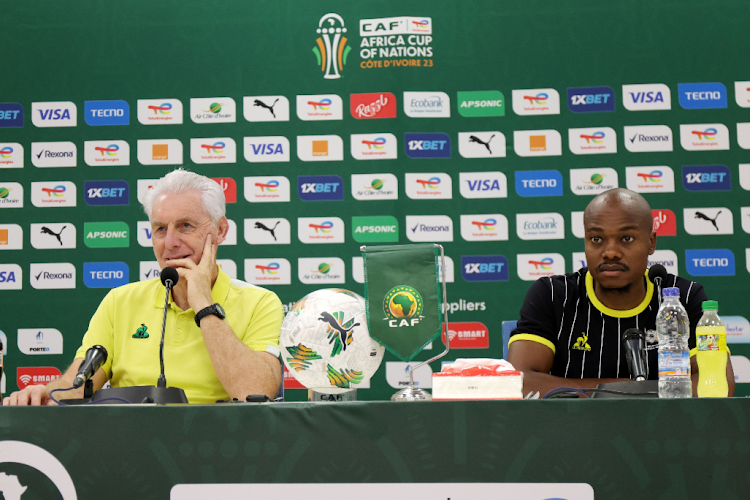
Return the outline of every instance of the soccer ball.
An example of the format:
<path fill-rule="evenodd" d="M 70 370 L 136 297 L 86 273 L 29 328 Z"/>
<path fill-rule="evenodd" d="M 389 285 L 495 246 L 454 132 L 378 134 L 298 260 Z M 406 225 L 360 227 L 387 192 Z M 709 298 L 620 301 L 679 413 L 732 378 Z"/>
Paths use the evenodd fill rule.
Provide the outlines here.
<path fill-rule="evenodd" d="M 354 389 L 372 377 L 377 370 L 384 356 L 384 347 L 370 337 L 367 325 L 365 300 L 359 295 L 345 289 L 322 289 L 313 292 L 302 298 L 286 316 L 281 328 L 280 342 L 283 360 L 290 373 L 302 384 L 310 389 L 327 394 L 335 394 Z"/>

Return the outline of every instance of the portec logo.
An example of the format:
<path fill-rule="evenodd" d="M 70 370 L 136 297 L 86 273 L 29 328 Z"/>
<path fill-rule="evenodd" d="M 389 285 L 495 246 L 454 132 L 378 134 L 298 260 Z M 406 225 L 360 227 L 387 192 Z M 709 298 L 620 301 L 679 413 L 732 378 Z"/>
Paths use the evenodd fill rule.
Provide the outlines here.
<path fill-rule="evenodd" d="M 453 241 L 453 220 L 448 216 L 440 215 L 434 216 L 406 216 L 406 233 L 409 240 L 415 242 L 448 242 Z"/>
<path fill-rule="evenodd" d="M 91 126 L 130 125 L 130 109 L 128 103 L 122 100 L 107 100 L 105 101 L 85 101 L 84 106 L 84 118 L 86 123 Z"/>
<path fill-rule="evenodd" d="M 667 125 L 652 125 L 648 126 L 624 126 L 624 142 L 627 150 L 631 152 L 666 152 L 673 151 L 673 136 L 672 131 Z"/>
<path fill-rule="evenodd" d="M 63 337 L 59 330 L 52 328 L 33 328 L 29 329 L 18 329 L 17 345 L 21 352 L 28 355 L 38 355 L 63 354 Z"/>
<path fill-rule="evenodd" d="M 24 111 L 23 106 L 18 103 L 0 103 L 0 128 L 22 128 L 24 125 Z"/>
<path fill-rule="evenodd" d="M 353 134 L 350 136 L 351 144 L 351 154 L 354 159 L 362 160 L 396 159 L 398 155 L 397 139 L 393 134 L 387 133 L 380 133 L 376 134 Z"/>
<path fill-rule="evenodd" d="M 695 235 L 710 235 L 733 234 L 733 214 L 727 207 L 707 207 L 705 208 L 683 208 L 683 216 L 685 229 L 688 234 Z"/>
<path fill-rule="evenodd" d="M 54 495 L 63 500 L 75 500 L 77 496 L 74 484 L 70 476 L 58 459 L 42 448 L 25 442 L 10 441 L 0 441 L 0 448 L 2 452 L 0 463 L 12 463 L 16 468 L 18 463 L 34 469 L 42 474 L 52 483 L 59 494 Z M 60 371 L 53 367 L 30 367 L 17 369 L 19 390 L 30 384 L 45 384 L 60 377 Z M 21 485 L 16 475 L 1 473 L 2 480 L 0 485 L 6 499 L 20 499 L 22 494 L 27 490 L 28 486 Z M 30 494 L 35 496 L 46 490 L 39 487 L 43 480 L 39 480 L 35 484 L 29 483 L 32 489 Z"/>
<path fill-rule="evenodd" d="M 0 143 L 0 168 L 24 168 L 24 149 L 22 144 L 13 142 L 15 143 Z"/>
<path fill-rule="evenodd" d="M 452 199 L 452 178 L 447 173 L 405 173 L 405 190 L 408 197 L 412 199 Z"/>
<path fill-rule="evenodd" d="M 695 276 L 735 276 L 735 258 L 733 252 L 728 249 L 702 249 L 700 250 L 686 250 L 686 267 L 689 274 Z"/>
<path fill-rule="evenodd" d="M 291 229 L 290 222 L 284 218 L 254 218 L 244 220 L 244 233 L 245 241 L 251 245 L 286 244 L 291 244 Z"/>
<path fill-rule="evenodd" d="M 731 178 L 729 169 L 724 165 L 702 165 L 698 166 L 682 166 L 684 188 L 689 191 L 727 191 L 731 190 Z"/>
<path fill-rule="evenodd" d="M 737 123 L 737 140 L 738 144 L 741 148 L 746 150 L 750 148 L 750 123 Z M 0 164 L 2 164 L 2 160 L 0 158 Z M 2 152 L 0 149 L 0 155 Z"/>
<path fill-rule="evenodd" d="M 605 191 L 619 187 L 618 173 L 611 168 L 596 168 L 592 169 L 570 169 L 570 183 L 571 191 L 577 195 L 595 195 Z"/>
<path fill-rule="evenodd" d="M 494 198 L 503 198 L 507 197 L 507 179 L 504 173 L 497 171 L 492 171 L 488 172 L 459 172 L 460 193 L 465 198 L 471 199 Z"/>
<path fill-rule="evenodd" d="M 448 326 L 448 333 L 451 349 L 485 349 L 489 348 L 489 330 L 482 322 L 451 322 Z M 443 323 L 443 328 L 442 339 L 444 344 L 446 344 L 445 331 L 445 323 Z"/>
<path fill-rule="evenodd" d="M 565 235 L 564 224 L 564 218 L 558 213 L 520 213 L 516 215 L 516 229 L 518 237 L 523 240 L 537 240 L 564 239 Z"/>
<path fill-rule="evenodd" d="M 512 91 L 512 99 L 513 109 L 516 114 L 521 116 L 532 115 L 543 115 L 560 114 L 560 99 L 559 94 L 555 89 L 549 88 L 542 88 L 538 89 L 525 89 Z"/>
<path fill-rule="evenodd" d="M 249 122 L 260 122 L 289 121 L 289 101 L 284 95 L 267 95 L 265 96 L 245 96 L 243 99 L 243 111 L 245 119 Z"/>
<path fill-rule="evenodd" d="M 232 138 L 226 137 L 218 137 L 216 138 L 190 139 L 191 149 L 191 159 L 194 163 L 199 164 L 236 163 L 236 143 Z"/>
<path fill-rule="evenodd" d="M 161 274 L 161 269 L 157 261 L 139 261 L 139 281 L 145 281 L 153 279 L 159 278 Z"/>
<path fill-rule="evenodd" d="M 450 98 L 445 92 L 404 92 L 404 111 L 406 115 L 412 118 L 450 118 Z"/>
<path fill-rule="evenodd" d="M 649 268 L 657 264 L 659 264 L 665 267 L 668 273 L 677 275 L 679 270 L 677 254 L 670 250 L 656 250 L 653 254 L 648 257 L 648 263 L 647 265 Z"/>
<path fill-rule="evenodd" d="M 152 229 L 151 225 L 149 221 L 137 221 L 137 240 L 140 246 L 145 247 L 152 247 Z"/>
<path fill-rule="evenodd" d="M 374 174 L 352 174 L 351 179 L 351 185 L 352 195 L 356 200 L 363 201 L 390 199 L 394 200 L 398 198 L 398 180 L 395 175 L 388 173 Z"/>
<path fill-rule="evenodd" d="M 32 263 L 30 266 L 30 282 L 32 287 L 36 289 L 76 289 L 76 271 L 75 266 L 71 263 Z"/>
<path fill-rule="evenodd" d="M 325 94 L 321 95 L 296 95 L 296 108 L 298 119 L 305 121 L 338 120 L 343 120 L 343 102 L 340 96 L 333 94 Z"/>
<path fill-rule="evenodd" d="M 558 156 L 562 155 L 561 137 L 557 130 L 516 130 L 514 133 L 514 149 L 517 155 L 523 157 L 546 156 Z"/>
<path fill-rule="evenodd" d="M 407 133 L 405 135 L 405 145 L 407 157 L 415 158 L 451 158 L 451 145 L 449 135 L 442 133 Z"/>
<path fill-rule="evenodd" d="M 126 166 L 130 165 L 130 146 L 126 141 L 120 140 L 112 140 L 108 141 L 84 141 L 84 159 L 86 164 L 90 166 L 107 166 L 111 165 L 122 166 Z"/>
<path fill-rule="evenodd" d="M 350 94 L 350 113 L 356 119 L 397 118 L 397 106 L 396 97 L 391 92 L 383 92 L 379 93 Z"/>
<path fill-rule="evenodd" d="M 123 262 L 84 262 L 83 273 L 84 284 L 89 288 L 114 288 L 129 283 L 129 267 Z"/>
<path fill-rule="evenodd" d="M 14 224 L 0 224 L 0 250 L 21 250 L 23 247 L 23 230 L 20 225 Z"/>
<path fill-rule="evenodd" d="M 61 102 L 32 102 L 32 123 L 37 127 L 77 127 L 77 106 L 72 102 L 66 100 Z"/>
<path fill-rule="evenodd" d="M 658 83 L 656 84 L 644 84 L 622 85 L 623 97 L 623 105 L 627 110 L 632 111 L 671 110 L 671 92 L 668 86 L 664 84 Z"/>
<path fill-rule="evenodd" d="M 515 171 L 515 185 L 516 191 L 520 196 L 525 197 L 554 196 L 563 196 L 563 184 L 561 172 L 554 170 L 542 170 L 540 171 Z"/>
<path fill-rule="evenodd" d="M 509 272 L 507 258 L 502 255 L 484 255 L 480 256 L 461 256 L 461 269 L 462 277 L 469 282 L 494 281 L 508 281 Z"/>
<path fill-rule="evenodd" d="M 654 166 L 652 167 L 626 167 L 626 184 L 627 188 L 633 191 L 641 193 L 660 192 L 675 192 L 674 174 L 671 168 L 667 166 Z"/>
<path fill-rule="evenodd" d="M 247 161 L 253 163 L 276 162 L 286 162 L 290 161 L 290 151 L 289 140 L 283 136 L 262 136 L 260 137 L 244 137 L 244 156 Z"/>
<path fill-rule="evenodd" d="M 609 87 L 604 86 L 600 87 L 593 87 L 571 88 L 567 88 L 568 102 L 569 110 L 575 113 L 600 112 L 611 112 L 615 111 L 615 98 L 613 90 Z"/>
<path fill-rule="evenodd" d="M 33 205 L 37 207 L 75 207 L 77 204 L 77 193 L 76 186 L 73 182 L 67 181 L 54 181 L 50 182 L 31 182 L 31 200 Z"/>
<path fill-rule="evenodd" d="M 110 181 L 84 181 L 85 201 L 87 205 L 92 206 L 119 205 L 129 205 L 129 186 L 127 182 L 122 180 L 114 180 Z"/>
<path fill-rule="evenodd" d="M 302 243 L 345 243 L 345 226 L 343 220 L 337 217 L 300 217 L 297 222 L 298 238 Z"/>
<path fill-rule="evenodd" d="M 22 290 L 23 276 L 21 267 L 16 264 L 0 264 L 0 290 Z"/>
<path fill-rule="evenodd" d="M 37 249 L 65 249 L 76 248 L 77 233 L 75 224 L 67 222 L 61 223 L 34 223 L 30 224 L 30 237 L 31 245 Z"/>
<path fill-rule="evenodd" d="M 192 121 L 196 123 L 232 123 L 236 122 L 236 104 L 233 98 L 226 97 L 216 97 L 212 98 L 190 98 L 190 111 Z"/>
<path fill-rule="evenodd" d="M 178 139 L 156 139 L 154 140 L 137 140 L 137 155 L 139 163 L 143 165 L 181 165 L 183 162 L 183 145 Z"/>
<path fill-rule="evenodd" d="M 386 381 L 392 388 L 401 389 L 410 385 L 410 375 L 409 371 L 418 365 L 418 362 L 407 363 L 403 362 L 386 361 Z M 428 389 L 432 387 L 432 369 L 429 364 L 425 364 L 413 371 L 413 380 L 415 386 L 424 389 Z"/>
<path fill-rule="evenodd" d="M 652 209 L 653 225 L 653 230 L 656 232 L 657 236 L 676 236 L 676 216 L 673 211 L 666 209 Z"/>
<path fill-rule="evenodd" d="M 137 112 L 139 122 L 144 125 L 170 125 L 183 123 L 183 106 L 181 101 L 177 99 L 168 98 L 166 99 L 145 99 L 137 101 Z"/>
<path fill-rule="evenodd" d="M 323 258 L 298 258 L 298 278 L 301 283 L 314 285 L 332 283 L 345 283 L 345 264 L 342 259 L 335 257 L 327 257 Z"/>
<path fill-rule="evenodd" d="M 727 108 L 727 90 L 723 83 L 700 83 L 678 84 L 679 101 L 681 106 L 685 109 L 706 109 Z"/>
<path fill-rule="evenodd" d="M 62 142 L 40 142 L 32 143 L 31 148 L 31 155 L 32 163 L 37 167 L 75 167 L 77 163 L 77 149 L 74 143 L 67 141 Z"/>
<path fill-rule="evenodd" d="M 12 182 L 0 182 L 0 208 L 23 208 L 24 192 L 23 187 L 20 183 Z"/>
<path fill-rule="evenodd" d="M 341 201 L 344 197 L 344 188 L 342 179 L 337 175 L 329 176 L 298 176 L 298 195 L 302 201 Z"/>
<path fill-rule="evenodd" d="M 611 127 L 597 127 L 593 128 L 579 128 L 569 129 L 569 147 L 572 153 L 580 155 L 589 154 L 605 154 L 617 152 L 617 140 L 616 133 Z"/>
<path fill-rule="evenodd" d="M 489 131 L 487 132 L 459 132 L 458 136 L 459 140 L 459 152 L 462 157 L 467 158 L 481 158 L 502 157 L 506 157 L 506 138 L 500 131 Z"/>
<path fill-rule="evenodd" d="M 303 161 L 343 161 L 343 141 L 341 137 L 337 135 L 316 135 L 314 136 L 297 136 L 297 154 L 299 159 Z"/>
<path fill-rule="evenodd" d="M 555 253 L 544 253 L 540 254 L 517 254 L 517 273 L 520 279 L 527 281 L 534 281 L 542 277 L 557 275 L 563 275 L 565 272 L 565 260 L 562 255 Z"/>
<path fill-rule="evenodd" d="M 263 259 L 244 259 L 245 273 L 244 280 L 249 283 L 263 286 L 270 285 L 286 285 L 291 284 L 291 266 L 288 260 L 283 258 L 267 258 Z"/>
<path fill-rule="evenodd" d="M 698 124 L 680 125 L 681 144 L 684 149 L 688 151 L 715 150 L 729 150 L 729 134 L 726 126 L 719 123 L 713 123 L 711 124 Z"/>
<path fill-rule="evenodd" d="M 750 81 L 735 81 L 735 98 L 737 105 L 743 108 L 747 108 L 750 107 Z"/>
<path fill-rule="evenodd" d="M 225 201 L 227 204 L 236 203 L 237 199 L 237 187 L 236 182 L 233 178 L 225 177 L 218 178 L 213 178 L 211 179 L 218 183 L 224 193 L 225 197 Z"/>
<path fill-rule="evenodd" d="M 508 241 L 508 220 L 503 214 L 484 214 L 460 215 L 461 233 L 462 238 L 467 241 Z"/>
<path fill-rule="evenodd" d="M 246 200 L 252 203 L 279 202 L 290 202 L 290 184 L 288 178 L 281 176 L 253 176 L 244 178 L 244 195 Z"/>

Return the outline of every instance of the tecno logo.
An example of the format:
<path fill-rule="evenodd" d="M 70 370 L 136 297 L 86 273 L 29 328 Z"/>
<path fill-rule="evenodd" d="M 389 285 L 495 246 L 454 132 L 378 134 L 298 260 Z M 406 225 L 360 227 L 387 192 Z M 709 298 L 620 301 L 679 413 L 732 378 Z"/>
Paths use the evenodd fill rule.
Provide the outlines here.
<path fill-rule="evenodd" d="M 38 289 L 72 289 L 76 288 L 76 271 L 75 266 L 71 263 L 32 263 L 30 266 L 30 281 L 33 288 Z"/>
<path fill-rule="evenodd" d="M 563 192 L 563 182 L 561 172 L 554 170 L 545 170 L 541 171 L 515 171 L 515 185 L 516 191 L 520 196 L 527 197 L 552 196 L 562 196 Z"/>
<path fill-rule="evenodd" d="M 712 83 L 700 83 L 678 84 L 679 101 L 681 106 L 685 109 L 704 109 L 727 108 L 727 90 L 723 83 L 714 82 Z"/>
<path fill-rule="evenodd" d="M 91 126 L 125 125 L 129 125 L 130 121 L 130 109 L 128 103 L 122 100 L 108 100 L 106 101 L 85 101 L 84 117 L 87 124 Z"/>
<path fill-rule="evenodd" d="M 685 250 L 687 272 L 694 276 L 731 276 L 735 275 L 735 260 L 734 255 L 730 249 L 702 249 L 700 250 Z"/>
<path fill-rule="evenodd" d="M 123 262 L 84 262 L 83 273 L 84 284 L 90 288 L 113 288 L 129 283 L 129 267 Z"/>

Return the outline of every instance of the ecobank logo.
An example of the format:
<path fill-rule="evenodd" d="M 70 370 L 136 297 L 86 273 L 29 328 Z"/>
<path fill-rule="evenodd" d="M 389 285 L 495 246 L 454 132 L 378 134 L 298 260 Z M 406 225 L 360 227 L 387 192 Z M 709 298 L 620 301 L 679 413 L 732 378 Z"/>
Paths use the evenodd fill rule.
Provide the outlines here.
<path fill-rule="evenodd" d="M 399 225 L 397 219 L 392 216 L 373 216 L 369 217 L 352 217 L 352 236 L 354 240 L 360 243 L 394 243 L 399 241 Z"/>
<path fill-rule="evenodd" d="M 130 109 L 128 103 L 122 100 L 107 100 L 105 101 L 85 101 L 84 106 L 84 115 L 85 121 L 88 125 L 93 126 L 130 125 Z"/>
<path fill-rule="evenodd" d="M 137 101 L 137 112 L 139 122 L 144 125 L 162 125 L 183 124 L 183 106 L 181 100 L 169 98 L 167 99 L 145 99 Z"/>
<path fill-rule="evenodd" d="M 350 114 L 356 119 L 397 118 L 397 101 L 395 95 L 389 92 L 382 92 L 380 93 L 350 94 Z"/>
<path fill-rule="evenodd" d="M 435 173 L 405 173 L 405 190 L 408 197 L 412 199 L 452 199 L 452 179 L 449 174 L 437 172 Z"/>
<path fill-rule="evenodd" d="M 730 172 L 727 166 L 723 165 L 702 165 L 698 166 L 682 166 L 684 188 L 689 191 L 727 191 L 731 190 L 731 179 Z"/>
<path fill-rule="evenodd" d="M 545 115 L 560 114 L 560 99 L 559 94 L 555 89 L 549 88 L 542 88 L 538 89 L 532 89 L 512 90 L 512 97 L 513 109 L 516 114 L 521 116 L 534 115 Z"/>
<path fill-rule="evenodd" d="M 22 128 L 24 125 L 24 113 L 23 106 L 18 103 L 0 103 L 0 128 Z"/>
<path fill-rule="evenodd" d="M 341 78 L 341 73 L 347 61 L 348 55 L 351 50 L 351 46 L 346 45 L 348 40 L 345 36 L 347 32 L 343 18 L 339 15 L 334 13 L 330 13 L 321 17 L 318 23 L 316 43 L 312 50 L 316 57 L 318 66 L 323 73 L 325 79 L 336 79 Z"/>
<path fill-rule="evenodd" d="M 727 108 L 727 90 L 723 83 L 712 82 L 714 83 L 700 83 L 678 84 L 679 101 L 681 106 L 685 109 L 706 109 Z"/>
<path fill-rule="evenodd" d="M 494 90 L 488 91 L 480 91 L 458 92 L 458 110 L 460 115 L 466 117 L 480 117 L 505 116 L 505 100 L 502 92 Z"/>
<path fill-rule="evenodd" d="M 471 199 L 494 198 L 503 198 L 507 197 L 507 179 L 504 173 L 497 171 L 491 171 L 487 172 L 459 172 L 460 193 L 465 198 Z"/>
<path fill-rule="evenodd" d="M 618 174 L 613 168 L 596 168 L 592 169 L 570 169 L 570 183 L 571 191 L 577 195 L 596 195 L 602 192 L 619 187 Z"/>
<path fill-rule="evenodd" d="M 87 205 L 94 206 L 119 205 L 129 205 L 129 186 L 127 182 L 122 180 L 115 180 L 111 181 L 85 181 L 84 186 L 85 196 L 84 200 Z"/>
<path fill-rule="evenodd" d="M 32 287 L 36 289 L 72 289 L 76 288 L 76 271 L 75 266 L 71 263 L 32 263 L 30 266 L 30 282 Z"/>
<path fill-rule="evenodd" d="M 298 230 L 298 238 L 303 243 L 317 244 L 334 243 L 345 243 L 345 226 L 343 220 L 337 217 L 300 217 L 297 222 Z"/>
<path fill-rule="evenodd" d="M 244 235 L 247 243 L 253 245 L 280 244 L 291 244 L 291 227 L 289 221 L 284 218 L 259 218 L 255 219 L 244 219 Z"/>
<path fill-rule="evenodd" d="M 232 138 L 226 137 L 218 137 L 216 138 L 191 139 L 191 159 L 194 163 L 200 164 L 236 163 L 236 143 Z"/>
<path fill-rule="evenodd" d="M 260 136 L 258 137 L 244 137 L 244 156 L 247 161 L 251 163 L 280 162 L 290 162 L 290 144 L 287 138 L 283 136 Z"/>
<path fill-rule="evenodd" d="M 84 242 L 87 247 L 92 248 L 107 248 L 130 247 L 130 234 L 128 225 L 124 222 L 84 222 Z"/>
<path fill-rule="evenodd" d="M 383 173 L 379 174 L 352 174 L 351 179 L 351 185 L 352 195 L 356 200 L 365 201 L 387 199 L 398 199 L 398 180 L 395 175 L 388 173 Z"/>
<path fill-rule="evenodd" d="M 473 214 L 471 215 L 460 215 L 461 233 L 462 238 L 466 241 L 508 241 L 508 220 L 503 214 Z"/>
<path fill-rule="evenodd" d="M 298 278 L 301 283 L 314 285 L 332 283 L 345 283 L 345 265 L 342 259 L 335 257 L 320 257 L 316 258 L 298 258 Z"/>
<path fill-rule="evenodd" d="M 641 193 L 658 192 L 675 192 L 674 173 L 670 166 L 654 166 L 652 167 L 626 167 L 626 182 L 627 188 L 633 191 Z"/>
<path fill-rule="evenodd" d="M 379 133 L 377 134 L 353 134 L 350 136 L 351 144 L 351 154 L 354 159 L 361 160 L 397 159 L 398 155 L 398 150 L 397 139 L 393 134 L 387 133 Z"/>
<path fill-rule="evenodd" d="M 244 178 L 244 195 L 246 200 L 252 203 L 279 202 L 290 202 L 290 184 L 288 178 L 281 176 L 253 176 Z"/>
<path fill-rule="evenodd" d="M 77 232 L 74 224 L 67 222 L 61 223 L 34 223 L 30 224 L 30 239 L 32 247 L 36 249 L 53 249 L 51 250 L 76 248 L 76 242 Z"/>
<path fill-rule="evenodd" d="M 84 159 L 86 164 L 90 166 L 106 166 L 110 165 L 123 166 L 130 165 L 130 146 L 125 140 L 111 140 L 109 141 L 84 141 Z"/>
<path fill-rule="evenodd" d="M 410 241 L 417 242 L 448 242 L 453 241 L 453 220 L 448 216 L 440 215 L 434 216 L 406 216 L 406 227 L 407 237 Z"/>
<path fill-rule="evenodd" d="M 659 83 L 657 84 L 644 84 L 622 85 L 623 97 L 623 105 L 627 110 L 632 111 L 671 110 L 671 92 L 668 86 L 664 84 Z"/>
<path fill-rule="evenodd" d="M 680 132 L 681 144 L 684 149 L 688 151 L 725 150 L 730 149 L 729 142 L 729 132 L 725 125 L 718 123 L 712 123 L 710 124 L 698 124 L 680 125 Z"/>
<path fill-rule="evenodd" d="M 340 201 L 344 199 L 343 184 L 343 180 L 337 175 L 331 176 L 298 176 L 298 195 L 301 200 L 306 201 Z"/>
<path fill-rule="evenodd" d="M 563 275 L 565 272 L 565 260 L 562 255 L 555 253 L 544 253 L 540 254 L 517 254 L 517 271 L 519 278 L 525 281 L 534 281 L 542 277 L 557 275 Z"/>
<path fill-rule="evenodd" d="M 19 143 L 0 143 L 0 168 L 24 168 L 24 147 Z"/>
<path fill-rule="evenodd" d="M 404 92 L 404 111 L 406 115 L 412 118 L 450 118 L 450 98 L 445 92 Z"/>
<path fill-rule="evenodd" d="M 569 110 L 575 113 L 600 112 L 610 112 L 615 111 L 615 97 L 612 88 L 605 86 L 600 87 L 593 87 L 571 88 L 567 88 L 568 102 Z"/>
<path fill-rule="evenodd" d="M 16 264 L 0 264 L 0 290 L 21 290 L 23 282 L 23 275 L 21 267 Z"/>
<path fill-rule="evenodd" d="M 24 191 L 23 187 L 20 183 L 12 182 L 0 182 L 0 208 L 23 208 Z M 32 184 L 32 190 L 33 188 L 33 183 Z"/>
<path fill-rule="evenodd" d="M 537 240 L 564 239 L 565 235 L 564 226 L 564 220 L 561 214 L 557 213 L 520 213 L 516 215 L 516 229 L 518 237 L 523 240 Z"/>
<path fill-rule="evenodd" d="M 298 119 L 305 121 L 338 120 L 343 120 L 343 102 L 340 96 L 333 94 L 326 94 L 322 95 L 296 95 L 296 108 Z"/>
<path fill-rule="evenodd" d="M 313 136 L 297 136 L 297 154 L 299 159 L 303 161 L 343 161 L 343 141 L 341 137 L 337 135 L 315 135 Z"/>
<path fill-rule="evenodd" d="M 76 186 L 73 182 L 67 181 L 50 181 L 46 182 L 31 182 L 31 200 L 33 205 L 37 207 L 75 207 L 77 204 L 77 193 Z"/>
<path fill-rule="evenodd" d="M 244 259 L 245 270 L 244 280 L 249 283 L 263 286 L 270 285 L 286 285 L 291 284 L 291 266 L 288 260 L 283 258 L 266 258 L 262 259 Z"/>
<path fill-rule="evenodd" d="M 59 142 L 34 142 L 31 146 L 31 155 L 32 163 L 37 167 L 75 167 L 77 164 L 77 148 L 74 143 L 67 141 Z"/>
<path fill-rule="evenodd" d="M 32 123 L 37 127 L 73 127 L 77 126 L 77 107 L 73 102 L 67 101 L 61 102 L 32 102 Z"/>
<path fill-rule="evenodd" d="M 236 122 L 236 104 L 233 98 L 226 97 L 217 97 L 213 98 L 190 98 L 190 111 L 192 121 L 196 123 L 232 123 Z"/>
<path fill-rule="evenodd" d="M 502 255 L 483 255 L 479 256 L 461 256 L 461 271 L 463 279 L 469 282 L 496 281 L 508 281 L 509 272 L 508 267 L 508 261 L 506 257 Z"/>
<path fill-rule="evenodd" d="M 612 128 L 606 127 L 596 127 L 594 128 L 585 128 L 569 129 L 569 147 L 572 153 L 580 155 L 591 154 L 605 154 L 617 152 L 617 140 L 616 133 Z"/>
<path fill-rule="evenodd" d="M 673 136 L 672 131 L 667 125 L 651 125 L 647 126 L 624 126 L 624 141 L 627 150 L 631 152 L 656 152 L 673 151 Z"/>
<path fill-rule="evenodd" d="M 459 152 L 462 157 L 467 158 L 479 158 L 502 157 L 506 157 L 506 138 L 500 131 L 487 131 L 485 132 L 459 132 Z"/>
<path fill-rule="evenodd" d="M 42 355 L 63 354 L 63 337 L 59 330 L 52 328 L 33 328 L 29 329 L 17 329 L 17 344 L 19 349 L 23 354 L 30 355 Z"/>
<path fill-rule="evenodd" d="M 703 249 L 699 250 L 685 250 L 687 272 L 694 276 L 735 276 L 735 258 L 733 252 L 728 249 Z"/>
<path fill-rule="evenodd" d="M 284 95 L 267 95 L 265 96 L 245 96 L 243 99 L 243 111 L 245 119 L 249 122 L 260 122 L 289 121 L 289 101 Z"/>
<path fill-rule="evenodd" d="M 412 158 L 451 158 L 451 143 L 448 135 L 444 133 L 405 133 L 405 139 L 406 155 Z"/>
<path fill-rule="evenodd" d="M 87 288 L 113 288 L 129 283 L 129 269 L 126 263 L 122 262 L 84 262 L 83 274 L 84 283 Z"/>
<path fill-rule="evenodd" d="M 523 197 L 558 196 L 563 196 L 563 182 L 561 172 L 554 170 L 544 170 L 540 171 L 515 171 L 515 187 L 518 194 Z"/>

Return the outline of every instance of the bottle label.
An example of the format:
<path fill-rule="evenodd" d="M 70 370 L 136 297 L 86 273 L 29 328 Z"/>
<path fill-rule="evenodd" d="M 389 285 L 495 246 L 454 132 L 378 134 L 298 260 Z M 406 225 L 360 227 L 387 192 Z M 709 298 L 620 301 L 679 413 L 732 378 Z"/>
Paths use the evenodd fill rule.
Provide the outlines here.
<path fill-rule="evenodd" d="M 698 351 L 720 351 L 720 340 L 719 335 L 707 334 L 702 335 L 697 335 L 697 343 Z"/>
<path fill-rule="evenodd" d="M 690 375 L 689 356 L 689 352 L 675 352 L 667 351 L 658 353 L 659 376 L 679 376 Z"/>

